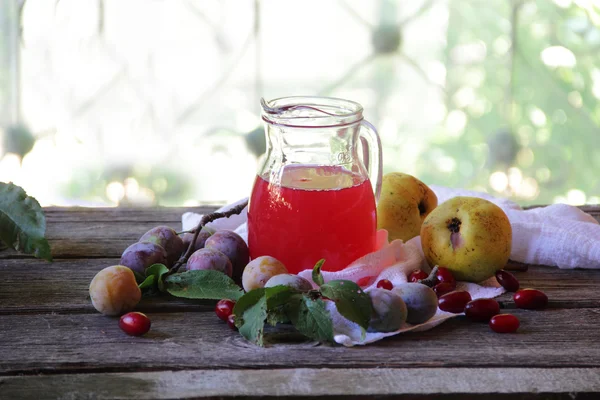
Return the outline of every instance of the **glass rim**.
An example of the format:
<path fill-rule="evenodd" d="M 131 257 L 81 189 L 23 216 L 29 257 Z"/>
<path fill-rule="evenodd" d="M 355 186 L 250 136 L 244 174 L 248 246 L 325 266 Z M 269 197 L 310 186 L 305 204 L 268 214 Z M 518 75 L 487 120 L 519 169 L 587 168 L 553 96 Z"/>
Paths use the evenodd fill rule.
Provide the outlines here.
<path fill-rule="evenodd" d="M 363 120 L 363 106 L 354 101 L 340 98 L 320 96 L 288 96 L 274 99 L 267 101 L 261 98 L 262 118 L 266 123 L 294 127 L 302 127 L 306 128 L 315 127 L 333 127 L 354 124 Z"/>

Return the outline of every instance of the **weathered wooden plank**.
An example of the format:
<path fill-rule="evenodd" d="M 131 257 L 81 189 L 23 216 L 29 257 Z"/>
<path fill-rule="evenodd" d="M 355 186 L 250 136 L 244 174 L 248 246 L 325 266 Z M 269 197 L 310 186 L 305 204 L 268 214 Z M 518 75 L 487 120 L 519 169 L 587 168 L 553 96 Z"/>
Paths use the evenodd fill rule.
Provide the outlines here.
<path fill-rule="evenodd" d="M 44 209 L 48 223 L 61 222 L 77 222 L 82 221 L 105 222 L 121 221 L 124 222 L 169 222 L 181 220 L 181 215 L 185 212 L 194 212 L 202 214 L 213 211 L 219 206 L 211 205 L 191 207 L 147 207 L 149 208 L 137 207 L 91 208 L 79 207 L 49 207 Z"/>
<path fill-rule="evenodd" d="M 298 369 L 240 370 L 204 370 L 168 371 L 141 373 L 117 373 L 0 377 L 0 387 L 6 399 L 80 398 L 84 397 L 102 399 L 114 398 L 125 399 L 153 398 L 158 399 L 186 398 L 243 397 L 297 397 L 366 396 L 401 396 L 437 394 L 453 395 L 453 398 L 481 398 L 495 395 L 504 398 L 548 398 L 550 394 L 562 394 L 566 396 L 553 398 L 583 398 L 575 395 L 600 391 L 600 369 L 562 368 L 509 369 L 493 368 L 484 369 L 464 368 L 436 368 L 322 369 Z"/>
<path fill-rule="evenodd" d="M 52 263 L 34 259 L 6 260 L 0 260 L 0 314 L 16 313 L 47 312 L 72 313 L 95 312 L 88 296 L 88 290 L 89 284 L 96 273 L 105 267 L 118 264 L 119 259 L 104 259 L 62 260 L 57 260 Z M 141 311 L 189 311 L 210 310 L 214 308 L 215 301 L 185 300 L 166 295 L 161 297 L 144 298 L 137 308 Z"/>
<path fill-rule="evenodd" d="M 150 207 L 146 208 L 138 207 L 90 208 L 80 207 L 48 207 L 44 209 L 48 220 L 53 221 L 76 221 L 80 219 L 85 219 L 99 222 L 120 220 L 123 221 L 153 221 L 157 222 L 164 221 L 172 221 L 179 220 L 181 215 L 185 212 L 190 211 L 204 213 L 212 211 L 219 207 L 215 205 L 206 205 L 195 207 Z M 578 207 L 598 219 L 600 218 L 600 205 L 585 205 Z M 542 207 L 540 206 L 534 206 L 530 208 Z"/>
<path fill-rule="evenodd" d="M 100 258 L 72 260 L 60 259 L 52 263 L 33 259 L 10 259 L 0 260 L 0 305 L 0 314 L 15 313 L 50 312 L 93 312 L 88 296 L 88 287 L 91 280 L 98 271 L 107 266 L 118 264 L 119 258 Z M 528 272 L 515 272 L 523 287 L 537 288 L 546 292 L 550 299 L 550 308 L 600 308 L 600 270 L 562 270 L 551 267 L 531 267 Z M 138 308 L 144 311 L 183 311 L 212 309 L 214 302 L 208 301 L 191 301 L 165 296 L 156 298 L 144 299 Z M 498 298 L 505 308 L 513 308 L 512 294 L 507 293 Z"/>
<path fill-rule="evenodd" d="M 600 300 L 600 294 L 598 289 L 600 282 L 600 270 L 585 270 L 583 269 L 571 270 L 560 269 L 556 267 L 538 266 L 530 266 L 527 271 L 522 272 L 518 271 L 512 271 L 513 275 L 519 280 L 521 288 L 534 288 L 543 291 L 548 295 L 551 307 L 569 308 L 596 307 Z M 505 293 L 497 298 L 503 308 L 514 308 L 513 293 Z"/>
<path fill-rule="evenodd" d="M 159 221 L 139 221 L 118 219 L 113 221 L 107 220 L 98 221 L 93 219 L 83 219 L 72 221 L 48 222 L 46 236 L 49 242 L 54 258 L 82 258 L 105 257 L 120 257 L 123 250 L 136 241 L 148 230 L 159 225 L 167 225 L 178 231 L 181 229 L 181 213 L 177 218 Z M 31 256 L 20 254 L 10 249 L 0 251 L 0 260 L 14 258 L 31 259 Z"/>
<path fill-rule="evenodd" d="M 600 367 L 600 309 L 582 309 L 570 310 L 556 309 L 540 311 L 516 310 L 512 312 L 521 319 L 521 328 L 517 334 L 496 334 L 485 324 L 469 322 L 465 317 L 454 318 L 429 331 L 399 335 L 367 346 L 349 349 L 338 346 L 321 345 L 304 339 L 296 333 L 279 330 L 266 334 L 269 347 L 259 348 L 251 344 L 210 313 L 151 313 L 152 329 L 145 337 L 129 337 L 119 329 L 117 319 L 95 314 L 0 315 L 0 374 L 10 374 L 48 372 L 137 372 L 161 369 L 277 368 L 470 367 L 556 367 Z"/>
<path fill-rule="evenodd" d="M 58 258 L 80 258 L 119 257 L 124 249 L 135 241 L 146 231 L 155 226 L 165 224 L 177 229 L 181 228 L 181 214 L 186 211 L 202 213 L 213 211 L 215 207 L 208 207 L 180 208 L 47 208 L 46 212 L 48 221 L 47 237 L 51 245 L 53 257 Z M 27 259 L 32 258 L 8 249 L 0 252 L 0 259 L 22 258 Z M 581 207 L 600 220 L 600 207 L 596 206 Z"/>

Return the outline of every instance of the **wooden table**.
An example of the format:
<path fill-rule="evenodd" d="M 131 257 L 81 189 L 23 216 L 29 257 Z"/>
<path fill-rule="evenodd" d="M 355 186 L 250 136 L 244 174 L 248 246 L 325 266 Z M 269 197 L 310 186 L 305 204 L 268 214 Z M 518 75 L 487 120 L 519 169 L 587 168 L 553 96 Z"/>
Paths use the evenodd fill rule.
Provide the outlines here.
<path fill-rule="evenodd" d="M 47 232 L 55 259 L 53 263 L 33 259 L 7 250 L 0 252 L 0 399 L 162 398 L 315 396 L 333 398 L 340 396 L 421 398 L 429 393 L 446 394 L 444 398 L 600 398 L 595 392 L 600 392 L 600 271 L 580 270 L 569 271 L 540 266 L 530 266 L 528 271 L 515 273 L 523 286 L 544 290 L 550 298 L 549 308 L 542 311 L 516 310 L 509 294 L 500 297 L 503 306 L 520 318 L 522 326 L 516 334 L 495 334 L 484 324 L 473 323 L 462 317 L 455 318 L 430 331 L 399 335 L 365 347 L 348 348 L 319 344 L 288 331 L 276 331 L 269 335 L 271 344 L 265 348 L 255 347 L 218 320 L 213 312 L 214 302 L 188 301 L 168 297 L 144 299 L 138 307 L 152 318 L 152 329 L 145 337 L 126 336 L 118 327 L 117 319 L 103 316 L 92 309 L 87 290 L 90 280 L 101 268 L 118 263 L 121 252 L 149 228 L 163 223 L 179 228 L 182 209 L 66 209 L 50 208 L 46 210 L 48 225 Z M 600 207 L 584 207 L 591 214 L 600 219 Z"/>

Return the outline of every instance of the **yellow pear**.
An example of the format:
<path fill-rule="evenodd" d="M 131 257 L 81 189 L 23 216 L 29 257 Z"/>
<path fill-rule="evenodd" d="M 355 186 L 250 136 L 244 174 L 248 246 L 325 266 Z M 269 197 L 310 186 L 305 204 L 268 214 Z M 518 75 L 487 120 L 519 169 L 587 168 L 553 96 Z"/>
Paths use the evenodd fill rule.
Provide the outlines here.
<path fill-rule="evenodd" d="M 399 239 L 406 241 L 420 234 L 421 226 L 425 218 L 437 205 L 437 196 L 428 186 L 413 176 L 403 173 L 396 172 L 385 174 L 382 179 L 381 193 L 377 208 L 377 229 L 386 229 L 389 234 L 389 241 Z"/>
<path fill-rule="evenodd" d="M 441 204 L 428 215 L 421 228 L 421 239 L 422 247 L 426 260 L 431 266 L 438 265 L 448 268 L 457 280 L 480 282 L 493 276 L 497 270 L 502 269 L 506 264 L 510 256 L 512 241 L 512 229 L 508 218 L 502 209 L 493 203 L 484 199 L 472 197 L 454 197 Z"/>

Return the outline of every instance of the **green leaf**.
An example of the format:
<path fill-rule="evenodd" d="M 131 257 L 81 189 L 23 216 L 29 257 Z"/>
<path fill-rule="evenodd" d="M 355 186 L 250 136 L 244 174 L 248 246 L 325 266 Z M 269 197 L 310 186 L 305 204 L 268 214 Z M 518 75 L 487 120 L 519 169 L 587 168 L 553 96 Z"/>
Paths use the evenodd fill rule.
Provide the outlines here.
<path fill-rule="evenodd" d="M 245 310 L 242 315 L 242 324 L 238 327 L 240 333 L 248 340 L 262 347 L 263 345 L 263 338 L 264 326 L 267 315 L 267 300 L 265 295 L 259 298 L 257 302 Z M 236 320 L 236 327 L 238 324 Z M 237 314 L 235 314 L 237 319 Z"/>
<path fill-rule="evenodd" d="M 285 307 L 294 294 L 298 294 L 302 292 L 288 286 L 279 286 L 271 287 L 265 289 L 265 294 L 267 301 L 267 322 L 274 327 L 278 323 L 289 323 L 290 321 L 285 312 Z"/>
<path fill-rule="evenodd" d="M 287 303 L 293 294 L 302 292 L 288 286 L 280 285 L 278 286 L 270 287 L 264 289 L 265 295 L 266 296 L 268 309 L 272 309 L 283 305 Z"/>
<path fill-rule="evenodd" d="M 163 293 L 165 290 L 163 279 L 163 275 L 170 270 L 163 264 L 157 263 L 147 268 L 145 272 L 147 277 L 154 276 L 157 287 Z"/>
<path fill-rule="evenodd" d="M 267 323 L 272 326 L 276 326 L 279 323 L 289 323 L 290 320 L 285 311 L 285 306 L 279 306 L 272 309 L 267 309 Z"/>
<path fill-rule="evenodd" d="M 244 312 L 258 302 L 265 294 L 265 288 L 257 288 L 246 293 L 237 300 L 233 310 L 233 314 L 237 316 L 242 316 Z M 238 323 L 236 320 L 236 326 Z M 241 327 L 241 320 L 240 322 L 239 322 Z"/>
<path fill-rule="evenodd" d="M 145 274 L 139 273 L 141 272 L 133 271 L 136 281 L 138 284 L 138 285 L 142 283 L 146 278 Z"/>
<path fill-rule="evenodd" d="M 150 275 L 141 283 L 138 285 L 139 289 L 144 289 L 153 287 L 155 283 L 156 278 L 154 275 Z"/>
<path fill-rule="evenodd" d="M 360 325 L 363 329 L 367 329 L 370 321 L 372 310 L 372 303 L 369 295 L 364 292 L 356 283 L 346 280 L 334 280 L 325 284 L 320 287 L 320 291 L 322 295 L 334 301 L 339 313 L 346 318 Z"/>
<path fill-rule="evenodd" d="M 322 259 L 317 262 L 313 268 L 312 275 L 312 279 L 314 283 L 318 286 L 319 286 L 323 285 L 324 281 L 323 277 L 321 273 L 321 269 L 326 259 Z"/>
<path fill-rule="evenodd" d="M 233 312 L 236 316 L 241 315 L 249 308 L 258 302 L 263 296 L 267 301 L 268 310 L 285 304 L 292 294 L 297 293 L 293 288 L 281 285 L 279 286 L 264 288 L 258 288 L 248 292 L 238 299 L 234 307 Z"/>
<path fill-rule="evenodd" d="M 228 276 L 218 271 L 210 270 L 193 270 L 181 273 L 177 273 L 169 276 L 164 279 L 164 289 L 174 296 L 193 299 L 230 299 L 236 301 L 242 297 L 243 292 L 239 286 Z"/>
<path fill-rule="evenodd" d="M 263 346 L 263 333 L 265 321 L 267 317 L 267 299 L 264 288 L 258 288 L 244 294 L 236 303 L 233 310 L 235 316 L 235 324 L 238 328 L 240 333 L 248 340 L 260 346 Z"/>
<path fill-rule="evenodd" d="M 46 222 L 45 216 L 41 207 L 35 198 L 28 196 L 22 188 L 11 183 L 6 183 L 0 182 L 0 240 L 10 247 L 16 250 L 48 261 L 52 261 L 50 246 L 45 238 Z"/>
<path fill-rule="evenodd" d="M 294 294 L 289 300 L 286 306 L 286 313 L 297 330 L 306 336 L 319 341 L 333 341 L 333 326 L 331 317 L 325 306 L 325 302 L 321 299 L 311 299 L 308 295 Z"/>

